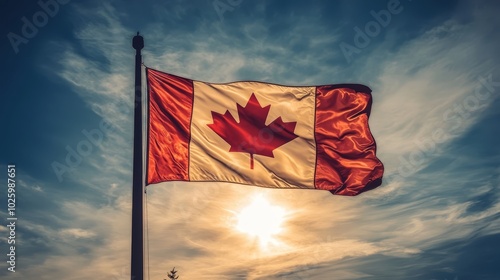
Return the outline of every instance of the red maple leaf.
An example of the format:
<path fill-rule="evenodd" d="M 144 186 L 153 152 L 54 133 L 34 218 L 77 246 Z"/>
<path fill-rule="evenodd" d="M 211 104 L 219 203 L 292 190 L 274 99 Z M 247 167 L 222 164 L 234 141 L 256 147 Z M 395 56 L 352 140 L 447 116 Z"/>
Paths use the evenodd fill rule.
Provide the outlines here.
<path fill-rule="evenodd" d="M 245 108 L 238 104 L 237 107 L 239 118 L 239 124 L 227 109 L 223 115 L 212 111 L 213 124 L 207 125 L 231 146 L 229 152 L 241 152 L 250 154 L 250 168 L 253 169 L 254 165 L 253 155 L 256 154 L 274 158 L 273 150 L 290 141 L 298 137 L 293 133 L 297 122 L 285 122 L 279 117 L 266 126 L 265 122 L 271 106 L 262 107 L 253 92 Z"/>

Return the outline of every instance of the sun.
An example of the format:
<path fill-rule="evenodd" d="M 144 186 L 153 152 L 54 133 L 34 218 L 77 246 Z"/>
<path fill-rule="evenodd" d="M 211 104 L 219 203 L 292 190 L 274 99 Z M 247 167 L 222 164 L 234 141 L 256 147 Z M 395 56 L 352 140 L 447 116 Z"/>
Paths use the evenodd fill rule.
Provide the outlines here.
<path fill-rule="evenodd" d="M 237 216 L 238 221 L 236 227 L 238 230 L 249 235 L 250 236 L 258 239 L 261 246 L 266 247 L 271 244 L 276 244 L 275 236 L 281 233 L 283 229 L 282 225 L 285 219 L 285 210 L 281 207 L 272 205 L 262 196 L 256 196 L 253 200 L 251 204 L 244 208 Z"/>

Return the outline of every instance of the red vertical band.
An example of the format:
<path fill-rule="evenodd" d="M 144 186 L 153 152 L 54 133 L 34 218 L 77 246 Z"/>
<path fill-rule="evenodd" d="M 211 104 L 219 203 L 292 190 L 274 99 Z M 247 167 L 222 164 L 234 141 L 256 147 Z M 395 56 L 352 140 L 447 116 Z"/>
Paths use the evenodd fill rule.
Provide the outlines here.
<path fill-rule="evenodd" d="M 383 172 L 383 165 L 376 157 L 376 144 L 368 126 L 368 119 L 371 108 L 371 91 L 367 86 L 352 84 L 334 85 L 316 87 L 316 122 L 315 126 L 316 154 L 315 188 L 329 190 L 334 194 L 345 195 L 355 195 L 374 188 L 380 185 Z"/>
<path fill-rule="evenodd" d="M 189 181 L 189 156 L 190 128 L 193 100 L 193 81 L 147 68 L 147 77 L 149 100 L 148 140 L 147 181 L 148 184 L 156 183 L 164 181 Z"/>

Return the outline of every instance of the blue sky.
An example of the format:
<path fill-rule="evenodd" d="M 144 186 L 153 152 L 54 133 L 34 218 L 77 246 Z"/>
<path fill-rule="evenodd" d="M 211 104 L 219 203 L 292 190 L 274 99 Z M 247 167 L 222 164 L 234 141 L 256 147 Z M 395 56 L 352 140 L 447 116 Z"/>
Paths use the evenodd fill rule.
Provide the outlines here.
<path fill-rule="evenodd" d="M 355 197 L 333 196 L 326 191 L 276 190 L 217 183 L 164 183 L 147 187 L 149 279 L 164 279 L 167 271 L 176 266 L 182 279 L 500 279 L 500 149 L 498 145 L 500 93 L 499 20 L 500 5 L 494 1 L 257 1 L 242 0 L 169 1 L 60 1 L 47 13 L 37 1 L 2 1 L 1 8 L 2 101 L 1 110 L 2 145 L 0 152 L 1 179 L 6 180 L 6 165 L 14 163 L 17 168 L 17 262 L 15 274 L 6 270 L 6 187 L 0 189 L 2 224 L 0 231 L 2 258 L 0 274 L 3 279 L 129 279 L 134 53 L 130 41 L 139 29 L 146 39 L 142 57 L 147 66 L 193 79 L 215 82 L 254 80 L 293 85 L 341 83 L 363 83 L 373 88 L 373 103 L 370 126 L 378 145 L 378 155 L 386 167 L 384 183 L 377 189 Z M 287 211 L 278 245 L 265 251 L 234 227 L 236 215 L 258 195 Z M 102 139 L 83 148 L 88 133 L 102 133 Z M 74 163 L 58 175 L 54 170 L 54 162 L 67 165 L 67 158 Z M 78 160 L 69 156 L 79 148 L 88 151 Z M 36 31 L 24 26 L 36 23 Z"/>

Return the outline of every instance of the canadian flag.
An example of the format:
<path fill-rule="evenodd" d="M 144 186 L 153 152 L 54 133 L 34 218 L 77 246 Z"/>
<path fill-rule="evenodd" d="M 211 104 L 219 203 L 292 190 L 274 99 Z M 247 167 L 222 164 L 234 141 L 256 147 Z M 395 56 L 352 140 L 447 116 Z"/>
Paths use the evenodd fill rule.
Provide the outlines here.
<path fill-rule="evenodd" d="M 368 87 L 357 84 L 345 84 L 314 86 L 287 86 L 251 81 L 217 84 L 195 81 L 147 68 L 146 72 L 148 89 L 147 184 L 169 181 L 190 181 L 197 182 L 208 181 L 225 182 L 275 188 L 303 188 L 327 190 L 340 195 L 356 195 L 380 185 L 383 173 L 383 165 L 376 156 L 376 144 L 368 126 L 368 118 L 371 107 L 371 91 Z"/>

